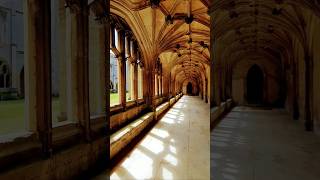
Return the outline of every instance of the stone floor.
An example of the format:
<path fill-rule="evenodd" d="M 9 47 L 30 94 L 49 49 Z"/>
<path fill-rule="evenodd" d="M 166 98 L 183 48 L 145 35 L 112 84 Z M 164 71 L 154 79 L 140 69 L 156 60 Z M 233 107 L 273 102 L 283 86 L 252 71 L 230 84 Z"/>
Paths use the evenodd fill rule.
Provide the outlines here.
<path fill-rule="evenodd" d="M 209 144 L 210 140 L 209 119 L 209 105 L 203 102 L 199 97 L 183 96 L 164 116 L 134 149 L 114 170 L 111 175 L 110 179 L 184 179 L 209 179 L 210 175 L 210 155 Z M 103 179 L 104 175 L 100 175 L 97 179 Z"/>
<path fill-rule="evenodd" d="M 313 133 L 304 131 L 302 122 L 292 120 L 284 110 L 269 110 L 255 109 L 247 107 L 235 107 L 220 123 L 211 133 L 211 179 L 216 180 L 320 180 L 320 137 Z"/>

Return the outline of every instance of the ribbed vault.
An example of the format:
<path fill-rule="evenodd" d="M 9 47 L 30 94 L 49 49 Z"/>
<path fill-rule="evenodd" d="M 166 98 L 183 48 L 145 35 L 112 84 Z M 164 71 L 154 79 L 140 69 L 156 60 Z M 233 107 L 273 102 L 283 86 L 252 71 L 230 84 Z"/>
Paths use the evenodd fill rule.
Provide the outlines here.
<path fill-rule="evenodd" d="M 231 65 L 236 63 L 237 60 L 245 58 L 254 54 L 269 58 L 274 63 L 278 63 L 279 65 L 289 63 L 280 61 L 286 59 L 280 58 L 284 51 L 292 53 L 292 41 L 296 40 L 300 42 L 302 46 L 306 46 L 306 40 L 304 28 L 304 22 L 301 14 L 299 8 L 311 6 L 306 3 L 301 3 L 302 6 L 296 6 L 300 4 L 298 1 L 282 0 L 221 0 L 219 1 L 214 1 L 211 8 L 213 15 L 212 21 L 213 37 L 217 43 L 217 46 L 221 46 L 221 50 L 218 50 L 218 57 L 228 62 L 221 63 L 223 64 L 227 63 Z M 226 44 L 229 48 L 224 48 Z M 219 44 L 218 42 L 224 42 Z"/>
<path fill-rule="evenodd" d="M 181 87 L 184 81 L 193 80 L 199 81 L 199 86 L 204 84 L 209 75 L 210 57 L 209 47 L 210 41 L 210 17 L 208 14 L 209 0 L 120 0 L 111 0 L 111 12 L 120 16 L 125 19 L 137 38 L 145 62 L 146 68 L 154 69 L 158 57 L 162 63 L 166 77 L 172 76 L 170 82 Z"/>

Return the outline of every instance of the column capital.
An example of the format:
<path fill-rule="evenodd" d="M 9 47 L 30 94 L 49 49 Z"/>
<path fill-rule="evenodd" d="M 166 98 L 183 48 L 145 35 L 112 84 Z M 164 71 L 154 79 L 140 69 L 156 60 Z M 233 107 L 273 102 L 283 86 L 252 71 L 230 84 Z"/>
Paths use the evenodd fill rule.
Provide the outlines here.
<path fill-rule="evenodd" d="M 89 14 L 88 10 L 85 10 L 85 7 L 89 7 L 87 5 L 87 0 L 65 0 L 65 8 L 69 8 L 71 13 L 76 14 L 82 14 L 88 16 L 89 16 Z"/>

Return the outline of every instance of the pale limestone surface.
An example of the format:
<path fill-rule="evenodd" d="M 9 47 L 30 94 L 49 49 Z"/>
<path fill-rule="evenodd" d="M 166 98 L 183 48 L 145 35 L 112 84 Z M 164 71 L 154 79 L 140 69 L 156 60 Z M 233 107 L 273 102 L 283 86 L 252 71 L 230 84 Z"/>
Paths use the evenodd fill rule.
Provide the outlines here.
<path fill-rule="evenodd" d="M 210 158 L 209 142 L 210 130 L 209 105 L 205 103 L 198 97 L 183 96 L 164 116 L 125 159 L 117 166 L 111 176 L 111 179 L 196 179 L 209 179 L 210 163 Z M 98 178 L 99 179 L 103 179 L 103 175 Z"/>
<path fill-rule="evenodd" d="M 320 137 L 314 133 L 304 131 L 302 122 L 292 120 L 284 110 L 274 109 L 276 110 L 259 110 L 246 107 L 235 107 L 211 133 L 211 179 L 216 180 L 310 180 L 320 180 Z"/>

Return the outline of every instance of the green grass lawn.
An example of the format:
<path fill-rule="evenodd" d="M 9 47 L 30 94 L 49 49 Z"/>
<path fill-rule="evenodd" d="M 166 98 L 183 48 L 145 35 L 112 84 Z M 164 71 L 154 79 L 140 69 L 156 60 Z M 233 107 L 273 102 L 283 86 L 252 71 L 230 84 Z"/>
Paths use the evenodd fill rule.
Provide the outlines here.
<path fill-rule="evenodd" d="M 110 93 L 110 106 L 112 106 L 116 105 L 120 103 L 119 96 L 119 94 L 117 93 Z M 129 93 L 126 94 L 127 100 L 128 100 Z"/>
<path fill-rule="evenodd" d="M 24 131 L 26 127 L 25 126 L 25 117 L 24 112 L 25 110 L 24 99 L 20 99 L 22 100 L 16 100 L 0 101 L 0 135 L 19 131 Z M 53 98 L 52 109 L 52 115 L 53 113 L 52 120 L 53 124 L 57 123 L 58 122 L 57 118 L 60 112 L 60 107 L 59 98 Z M 110 96 L 110 106 L 113 106 L 119 104 L 119 94 L 115 93 L 111 93 Z M 128 98 L 128 93 L 127 96 Z"/>
<path fill-rule="evenodd" d="M 24 99 L 20 99 L 22 100 L 16 100 L 0 101 L 0 135 L 14 132 L 23 131 L 25 130 L 25 117 L 24 112 L 25 110 Z M 53 123 L 57 122 L 57 117 L 59 113 L 59 99 L 57 98 L 53 98 L 53 102 L 52 106 L 53 110 Z"/>
<path fill-rule="evenodd" d="M 110 93 L 110 106 L 116 105 L 119 104 L 120 100 L 119 99 L 119 94 L 117 93 Z"/>
<path fill-rule="evenodd" d="M 1 122 L 0 129 L 0 134 L 4 134 L 9 133 L 15 131 L 23 131 L 25 126 L 24 115 L 24 100 L 11 100 L 9 101 L 0 101 L 0 124 Z"/>

